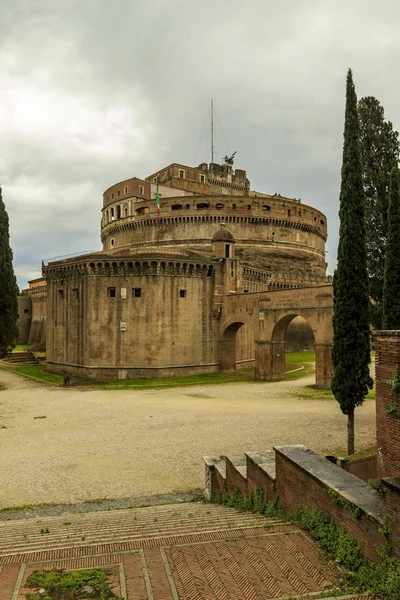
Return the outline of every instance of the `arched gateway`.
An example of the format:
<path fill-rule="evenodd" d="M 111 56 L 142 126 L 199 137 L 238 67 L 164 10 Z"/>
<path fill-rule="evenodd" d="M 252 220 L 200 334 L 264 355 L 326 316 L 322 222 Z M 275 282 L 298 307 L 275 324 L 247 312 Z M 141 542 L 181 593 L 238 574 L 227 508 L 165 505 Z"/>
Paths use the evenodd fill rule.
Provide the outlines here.
<path fill-rule="evenodd" d="M 255 377 L 259 380 L 280 380 L 285 378 L 285 332 L 292 319 L 299 315 L 305 318 L 312 328 L 315 340 L 316 362 L 316 386 L 328 389 L 332 375 L 332 363 L 331 359 L 333 294 L 331 284 L 300 288 L 230 295 L 226 297 L 222 313 L 219 347 L 219 360 L 222 371 L 234 368 L 236 354 L 235 341 L 236 331 L 245 323 L 251 324 L 255 341 Z"/>

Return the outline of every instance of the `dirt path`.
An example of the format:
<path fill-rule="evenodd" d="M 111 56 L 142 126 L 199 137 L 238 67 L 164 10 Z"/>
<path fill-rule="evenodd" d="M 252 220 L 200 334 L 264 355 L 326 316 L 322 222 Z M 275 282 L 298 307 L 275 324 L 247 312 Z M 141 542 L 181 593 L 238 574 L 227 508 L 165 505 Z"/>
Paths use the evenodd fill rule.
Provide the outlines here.
<path fill-rule="evenodd" d="M 268 449 L 274 445 L 302 443 L 322 453 L 343 452 L 345 447 L 346 421 L 335 400 L 309 398 L 305 386 L 313 383 L 313 377 L 288 382 L 219 385 L 143 391 L 105 391 L 57 388 L 42 386 L 0 369 L 0 384 L 4 383 L 9 389 L 0 392 L 0 506 L 45 502 L 75 502 L 92 498 L 135 497 L 188 490 L 204 486 L 202 455 L 236 453 Z M 368 399 L 356 412 L 356 444 L 359 449 L 373 443 L 375 436 L 375 402 Z"/>

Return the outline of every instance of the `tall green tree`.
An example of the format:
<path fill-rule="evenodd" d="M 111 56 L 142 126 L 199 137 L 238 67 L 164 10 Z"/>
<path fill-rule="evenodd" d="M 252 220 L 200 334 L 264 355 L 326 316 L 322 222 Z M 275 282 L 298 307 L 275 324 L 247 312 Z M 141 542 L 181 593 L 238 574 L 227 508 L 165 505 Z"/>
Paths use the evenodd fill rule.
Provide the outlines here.
<path fill-rule="evenodd" d="M 12 263 L 13 255 L 9 241 L 9 220 L 5 205 L 2 198 L 2 191 L 0 186 L 0 358 L 6 357 L 15 345 L 15 340 L 18 334 L 17 323 L 18 313 L 17 286 Z"/>
<path fill-rule="evenodd" d="M 354 454 L 354 412 L 356 407 L 362 404 L 366 395 L 373 384 L 369 371 L 370 355 L 369 304 L 365 223 L 365 207 L 360 150 L 360 137 L 356 93 L 350 68 L 347 75 L 346 96 L 346 104 L 339 215 L 340 223 L 337 267 L 333 280 L 334 304 L 333 327 L 334 332 L 332 354 L 334 370 L 332 381 L 332 391 L 342 411 L 348 418 L 347 436 L 348 454 Z"/>
<path fill-rule="evenodd" d="M 392 167 L 390 185 L 390 196 L 388 214 L 388 233 L 387 237 L 383 295 L 383 329 L 400 329 L 400 188 L 399 175 L 398 166 Z"/>
<path fill-rule="evenodd" d="M 382 327 L 382 306 L 385 254 L 388 226 L 388 216 L 390 177 L 392 167 L 398 163 L 400 150 L 399 137 L 398 132 L 394 130 L 391 122 L 385 120 L 384 109 L 376 98 L 371 96 L 360 99 L 358 108 L 360 127 L 360 136 L 361 156 L 363 172 L 363 182 L 366 204 L 366 231 L 367 265 L 369 277 L 369 288 L 371 300 L 371 323 L 378 329 Z"/>

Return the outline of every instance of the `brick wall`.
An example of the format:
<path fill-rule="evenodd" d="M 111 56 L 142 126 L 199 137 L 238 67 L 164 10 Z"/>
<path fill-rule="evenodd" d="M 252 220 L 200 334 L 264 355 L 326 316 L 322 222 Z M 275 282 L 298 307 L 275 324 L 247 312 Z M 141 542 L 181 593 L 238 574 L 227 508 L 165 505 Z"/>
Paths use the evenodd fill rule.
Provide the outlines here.
<path fill-rule="evenodd" d="M 392 393 L 388 381 L 400 366 L 400 331 L 379 331 L 375 333 L 376 367 L 376 421 L 378 458 L 377 459 L 377 470 L 378 480 L 387 477 L 400 477 L 400 418 L 384 411 L 385 407 L 389 407 L 394 403 L 398 402 L 400 411 L 400 393 Z"/>
<path fill-rule="evenodd" d="M 336 504 L 327 492 L 328 486 L 282 454 L 279 450 L 275 448 L 276 456 L 276 487 L 279 499 L 287 512 L 292 512 L 300 505 L 329 514 L 337 526 L 345 528 L 355 539 L 364 544 L 364 553 L 367 558 L 374 561 L 378 559 L 375 547 L 384 545 L 384 538 L 378 530 L 381 523 L 363 510 L 359 519 L 354 517 L 348 508 Z M 330 463 L 328 469 L 339 469 L 338 477 L 340 477 L 340 469 Z M 321 459 L 315 455 L 316 459 Z M 342 471 L 343 476 L 346 473 Z"/>
<path fill-rule="evenodd" d="M 400 558 L 400 478 L 389 478 L 382 481 L 386 492 L 385 497 L 386 518 L 391 530 L 391 538 L 393 543 L 396 556 Z"/>
<path fill-rule="evenodd" d="M 377 457 L 375 454 L 374 456 L 370 456 L 345 463 L 344 467 L 346 471 L 354 475 L 362 480 L 367 483 L 372 479 L 377 479 Z"/>

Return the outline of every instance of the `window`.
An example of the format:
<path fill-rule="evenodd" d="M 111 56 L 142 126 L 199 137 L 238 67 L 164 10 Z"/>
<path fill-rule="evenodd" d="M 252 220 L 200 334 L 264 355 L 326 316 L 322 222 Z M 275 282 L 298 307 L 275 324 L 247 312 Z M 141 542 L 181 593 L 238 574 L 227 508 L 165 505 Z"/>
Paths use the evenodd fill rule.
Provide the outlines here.
<path fill-rule="evenodd" d="M 24 314 L 29 314 L 29 309 L 24 309 Z"/>
<path fill-rule="evenodd" d="M 141 297 L 141 288 L 132 288 L 132 296 L 135 297 Z"/>
<path fill-rule="evenodd" d="M 230 257 L 230 246 L 231 245 L 227 244 L 225 246 L 225 257 L 228 258 Z"/>
<path fill-rule="evenodd" d="M 244 293 L 249 293 L 249 290 L 248 289 L 244 289 Z"/>
<path fill-rule="evenodd" d="M 219 210 L 224 209 L 224 204 L 222 203 L 217 203 L 216 205 L 216 209 Z"/>
<path fill-rule="evenodd" d="M 126 185 L 124 188 L 124 194 L 127 195 L 128 193 L 128 188 Z"/>
<path fill-rule="evenodd" d="M 291 209 L 288 209 L 288 217 L 291 217 Z"/>
<path fill-rule="evenodd" d="M 115 244 L 115 240 L 113 237 L 110 241 L 110 245 L 112 249 L 113 248 Z"/>
<path fill-rule="evenodd" d="M 236 209 L 236 204 L 232 204 L 232 209 Z"/>
<path fill-rule="evenodd" d="M 59 289 L 57 295 L 58 295 L 58 299 L 63 299 L 64 297 L 64 291 L 63 289 Z"/>
<path fill-rule="evenodd" d="M 207 203 L 198 203 L 196 206 L 197 209 L 207 209 L 209 208 L 209 204 Z"/>
<path fill-rule="evenodd" d="M 180 179 L 184 179 L 185 177 L 185 171 L 180 169 L 179 172 L 179 177 Z"/>
<path fill-rule="evenodd" d="M 173 204 L 171 207 L 172 210 L 181 210 L 183 207 L 183 205 L 181 204 Z"/>
<path fill-rule="evenodd" d="M 251 205 L 247 205 L 247 209 L 250 210 L 251 210 Z"/>
<path fill-rule="evenodd" d="M 154 183 L 157 183 L 157 177 L 154 177 L 153 180 Z"/>
<path fill-rule="evenodd" d="M 124 214 L 125 218 L 128 217 L 128 208 L 125 208 L 124 210 Z"/>
<path fill-rule="evenodd" d="M 108 287 L 108 297 L 111 298 L 115 298 L 116 296 L 116 288 L 114 287 Z"/>
<path fill-rule="evenodd" d="M 73 298 L 77 300 L 79 299 L 79 289 L 77 288 L 73 288 L 72 291 Z"/>
<path fill-rule="evenodd" d="M 139 193 L 140 195 L 144 195 L 144 188 L 141 184 L 139 187 Z"/>
<path fill-rule="evenodd" d="M 112 198 L 113 199 L 114 199 L 114 195 L 113 192 L 111 196 Z"/>
<path fill-rule="evenodd" d="M 120 196 L 120 191 L 118 189 L 117 195 Z"/>
<path fill-rule="evenodd" d="M 187 209 L 185 210 L 189 210 L 190 208 L 190 204 L 186 204 L 185 208 Z"/>
<path fill-rule="evenodd" d="M 263 205 L 262 208 L 262 210 L 269 212 L 271 210 L 270 206 L 266 205 Z"/>
<path fill-rule="evenodd" d="M 180 297 L 181 298 L 185 298 L 186 296 L 186 289 L 181 289 L 179 293 Z"/>
<path fill-rule="evenodd" d="M 204 175 L 200 175 L 200 179 L 201 183 L 205 183 L 205 177 Z"/>

